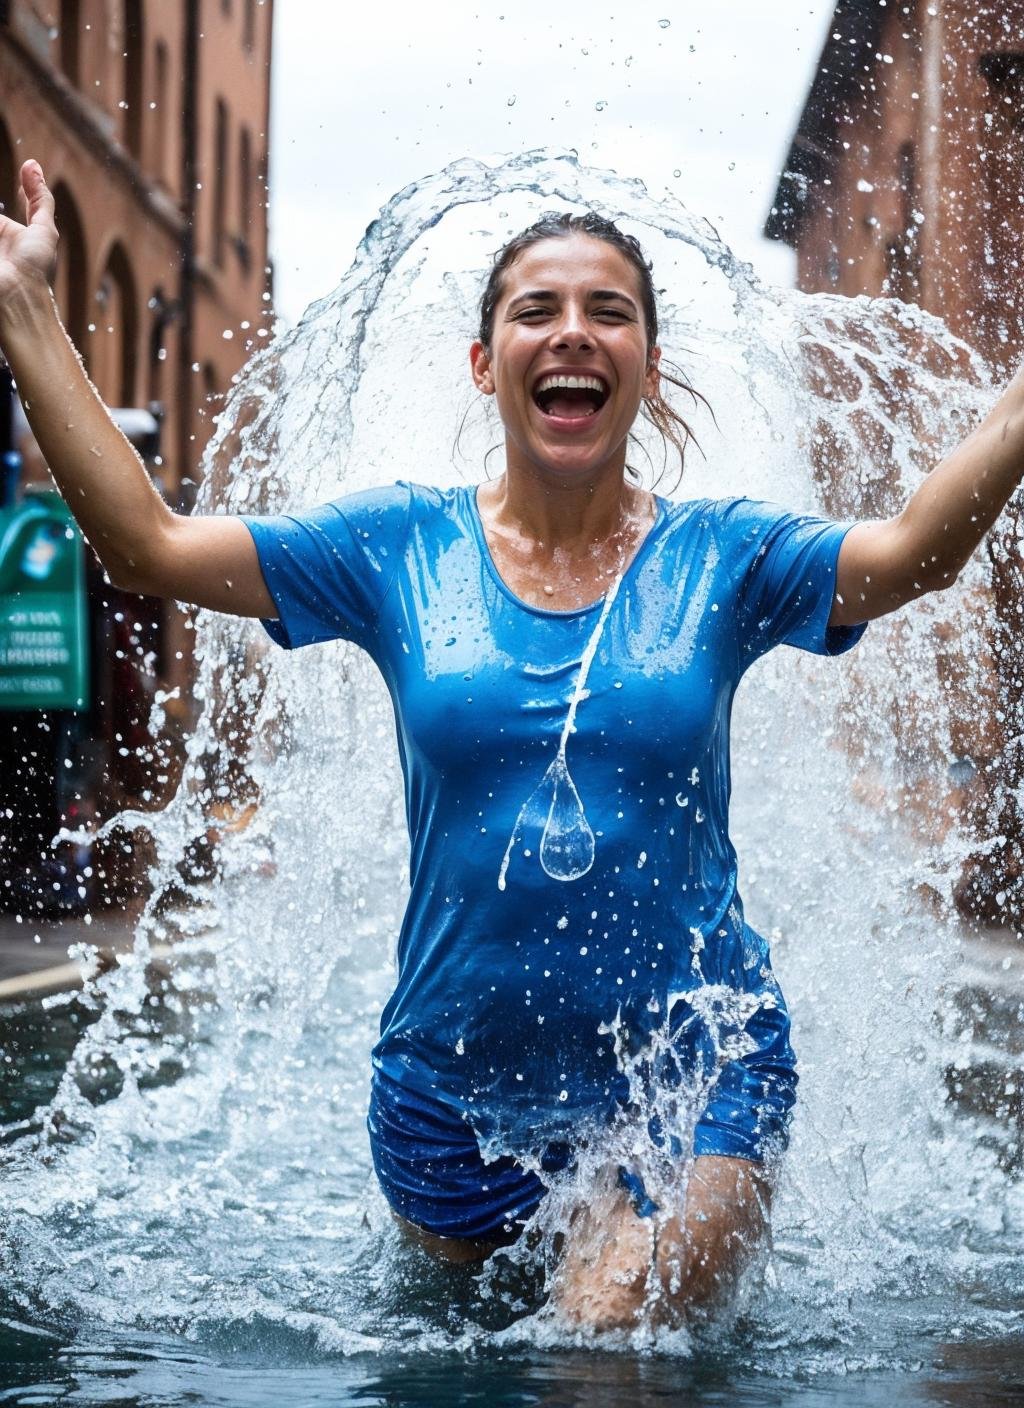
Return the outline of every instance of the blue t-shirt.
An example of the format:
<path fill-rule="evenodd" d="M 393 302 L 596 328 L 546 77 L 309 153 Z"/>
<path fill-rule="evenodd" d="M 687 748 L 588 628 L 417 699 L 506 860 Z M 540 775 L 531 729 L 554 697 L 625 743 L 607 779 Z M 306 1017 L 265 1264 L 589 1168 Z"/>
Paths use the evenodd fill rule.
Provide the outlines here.
<path fill-rule="evenodd" d="M 531 606 L 515 597 L 500 577 L 486 544 L 473 490 L 400 485 L 345 497 L 303 515 L 247 519 L 279 620 L 264 623 L 275 641 L 288 648 L 344 637 L 368 651 L 384 676 L 394 704 L 411 843 L 411 893 L 398 944 L 398 985 L 384 1013 L 373 1061 L 389 1081 L 452 1106 L 482 1130 L 506 1130 L 547 1112 L 552 1133 L 607 1108 L 622 1084 L 614 1044 L 627 1029 L 634 1046 L 663 1021 L 671 996 L 705 983 L 743 986 L 752 960 L 736 886 L 737 864 L 728 829 L 730 713 L 736 686 L 749 664 L 779 643 L 831 655 L 853 646 L 864 629 L 827 629 L 844 527 L 745 499 L 657 502 L 657 518 L 616 589 L 590 607 L 562 613 Z"/>

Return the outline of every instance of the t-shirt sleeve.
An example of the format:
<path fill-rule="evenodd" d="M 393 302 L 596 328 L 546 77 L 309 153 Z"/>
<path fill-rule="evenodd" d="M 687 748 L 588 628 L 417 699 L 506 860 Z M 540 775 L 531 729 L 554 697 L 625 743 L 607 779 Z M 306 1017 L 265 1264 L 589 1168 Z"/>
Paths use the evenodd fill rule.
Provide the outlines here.
<path fill-rule="evenodd" d="M 731 528 L 742 540 L 737 558 L 745 568 L 739 587 L 739 614 L 742 652 L 748 662 L 779 644 L 787 644 L 816 654 L 838 655 L 852 648 L 862 636 L 867 625 L 828 627 L 835 592 L 838 559 L 843 540 L 852 524 L 840 524 L 815 517 L 791 513 L 775 505 L 743 500 L 736 503 Z"/>
<path fill-rule="evenodd" d="M 243 518 L 254 540 L 263 577 L 279 617 L 262 622 L 275 643 L 289 649 L 335 639 L 351 641 L 372 652 L 381 607 L 398 569 L 408 535 L 412 494 L 406 484 L 349 495 L 302 514 Z"/>

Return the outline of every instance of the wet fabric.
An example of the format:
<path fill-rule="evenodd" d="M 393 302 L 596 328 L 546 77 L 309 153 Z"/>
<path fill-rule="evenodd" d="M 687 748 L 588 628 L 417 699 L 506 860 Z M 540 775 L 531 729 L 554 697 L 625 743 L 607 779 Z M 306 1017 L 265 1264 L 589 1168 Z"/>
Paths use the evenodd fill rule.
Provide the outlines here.
<path fill-rule="evenodd" d="M 472 490 L 401 485 L 346 497 L 302 515 L 247 519 L 279 619 L 265 623 L 275 642 L 290 648 L 341 637 L 370 652 L 394 700 L 410 837 L 410 898 L 398 942 L 398 984 L 384 1012 L 373 1066 L 390 1090 L 443 1106 L 485 1146 L 532 1159 L 551 1142 L 571 1141 L 642 1099 L 643 1087 L 693 1083 L 711 1099 L 696 1135 L 703 1151 L 759 1156 L 783 1139 L 796 1084 L 788 1021 L 765 943 L 744 923 L 728 827 L 730 710 L 737 685 L 751 662 L 779 643 L 831 655 L 853 646 L 864 628 L 828 630 L 838 553 L 846 528 L 745 499 L 657 502 L 657 518 L 610 600 L 568 613 L 529 606 L 509 592 L 490 557 Z M 570 732 L 563 738 L 579 677 L 590 661 Z"/>
<path fill-rule="evenodd" d="M 707 1005 L 703 1014 L 683 1000 L 672 1007 L 671 1038 L 659 1056 L 638 1061 L 628 1095 L 625 1090 L 605 1119 L 627 1129 L 634 1160 L 619 1169 L 619 1182 L 639 1217 L 651 1216 L 658 1208 L 646 1186 L 641 1168 L 659 1156 L 680 1164 L 690 1153 L 727 1155 L 762 1162 L 771 1152 L 781 1152 L 797 1084 L 788 1013 L 777 986 L 766 987 L 763 972 L 768 957 L 766 941 L 748 928 L 744 940 L 754 979 L 746 982 L 753 1009 L 741 1028 L 715 988 L 700 990 Z M 374 1071 L 368 1119 L 371 1147 L 378 1179 L 392 1208 L 407 1220 L 438 1235 L 501 1244 L 515 1239 L 541 1202 L 552 1179 L 573 1167 L 585 1128 L 534 1148 L 531 1169 L 507 1154 L 485 1158 L 468 1115 L 420 1090 L 391 1082 L 379 1067 Z M 691 1144 L 684 1145 L 657 1114 L 646 1114 L 674 1090 L 692 1090 L 703 1091 Z M 718 1064 L 718 1051 L 739 1039 L 748 1049 L 745 1059 Z"/>

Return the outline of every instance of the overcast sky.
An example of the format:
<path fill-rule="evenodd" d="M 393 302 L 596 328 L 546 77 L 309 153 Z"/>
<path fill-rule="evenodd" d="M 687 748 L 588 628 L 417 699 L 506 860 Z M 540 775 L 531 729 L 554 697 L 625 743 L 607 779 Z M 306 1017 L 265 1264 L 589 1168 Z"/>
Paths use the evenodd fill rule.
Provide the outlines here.
<path fill-rule="evenodd" d="M 495 0 L 488 10 L 475 0 L 404 0 L 354 5 L 333 0 L 276 0 L 271 143 L 271 237 L 278 311 L 290 321 L 337 284 L 367 223 L 388 198 L 407 183 L 466 155 L 486 160 L 531 147 L 575 148 L 586 162 L 642 179 L 654 194 L 670 187 L 691 209 L 711 220 L 737 252 L 777 282 L 792 282 L 793 262 L 789 252 L 760 238 L 761 227 L 834 9 L 834 0 L 605 0 L 560 8 L 547 0 Z"/>

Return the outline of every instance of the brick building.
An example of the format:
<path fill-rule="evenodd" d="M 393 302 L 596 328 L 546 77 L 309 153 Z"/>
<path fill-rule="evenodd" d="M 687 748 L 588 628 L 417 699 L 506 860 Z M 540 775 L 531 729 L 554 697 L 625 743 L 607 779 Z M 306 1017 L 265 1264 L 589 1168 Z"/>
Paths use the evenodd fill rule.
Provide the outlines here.
<path fill-rule="evenodd" d="M 1021 364 L 1024 336 L 1024 0 L 839 0 L 764 231 L 796 249 L 798 286 L 805 291 L 893 296 L 940 315 L 954 333 L 973 346 L 1004 376 Z M 1024 650 L 1020 625 L 1024 593 L 1016 519 L 1011 510 L 991 536 L 987 548 L 993 564 L 993 600 L 985 605 L 994 666 L 990 699 L 967 700 L 952 743 L 972 784 L 952 789 L 957 801 L 976 816 L 982 835 L 1007 835 L 1007 845 L 967 865 L 957 895 L 963 912 L 993 923 L 1024 927 L 1024 837 L 1012 795 L 1024 781 Z"/>
<path fill-rule="evenodd" d="M 939 314 L 956 334 L 978 346 L 992 361 L 1010 368 L 1019 362 L 1024 332 L 1020 286 L 1024 254 L 1024 0 L 840 0 L 790 149 L 765 234 L 792 245 L 798 254 L 798 287 L 810 291 L 896 296 Z"/>
<path fill-rule="evenodd" d="M 189 506 L 217 399 L 267 331 L 270 319 L 266 192 L 273 0 L 0 0 L 0 203 L 16 216 L 17 170 L 29 155 L 41 161 L 54 196 L 61 242 L 54 292 L 64 321 L 100 394 L 133 436 L 165 497 L 175 507 Z M 6 839 L 6 852 L 45 860 L 45 841 L 73 795 L 89 817 L 151 796 L 167 759 L 154 768 L 139 753 L 154 688 L 187 685 L 189 635 L 176 608 L 114 593 L 91 564 L 89 586 L 92 690 L 88 711 L 74 719 L 0 711 L 0 771 L 29 831 Z M 19 435 L 18 419 L 0 396 L 0 453 Z M 27 437 L 21 487 L 41 474 Z M 71 783 L 59 777 L 64 753 L 72 756 Z"/>

